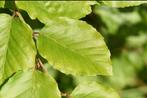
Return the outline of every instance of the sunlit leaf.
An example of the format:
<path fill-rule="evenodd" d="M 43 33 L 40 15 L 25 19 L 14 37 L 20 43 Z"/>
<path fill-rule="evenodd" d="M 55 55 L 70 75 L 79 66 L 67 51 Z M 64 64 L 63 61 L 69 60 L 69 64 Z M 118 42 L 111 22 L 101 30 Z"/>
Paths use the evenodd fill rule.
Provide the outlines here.
<path fill-rule="evenodd" d="M 38 71 L 34 71 L 30 70 L 29 71 L 21 72 L 16 73 L 13 77 L 9 79 L 7 83 L 4 85 L 0 91 L 0 98 L 61 98 L 60 93 L 58 89 L 57 85 L 54 79 L 50 76 L 44 73 Z"/>
<path fill-rule="evenodd" d="M 103 85 L 99 84 L 95 82 L 89 82 L 87 83 L 82 83 L 78 85 L 80 86 L 77 86 L 73 92 L 72 91 L 71 98 L 121 98 L 119 96 L 113 89 Z"/>
<path fill-rule="evenodd" d="M 86 16 L 86 15 L 91 13 L 91 9 L 90 5 L 93 4 L 88 1 L 16 1 L 16 3 L 17 7 L 26 11 L 27 11 L 31 18 L 33 19 L 37 18 L 43 22 L 47 22 L 45 21 L 51 18 L 58 17 L 67 17 L 75 19 L 78 19 Z"/>
<path fill-rule="evenodd" d="M 0 84 L 4 82 L 5 78 L 6 79 L 14 73 L 19 70 L 25 70 L 34 66 L 35 62 L 35 49 L 32 37 L 32 32 L 29 26 L 22 21 L 19 17 L 12 17 L 6 14 L 0 14 L 0 50 Z"/>
<path fill-rule="evenodd" d="M 81 75 L 98 75 L 96 74 L 103 75 L 111 75 L 112 73 L 110 57 L 110 53 L 102 37 L 99 32 L 96 31 L 93 27 L 82 21 L 65 18 L 61 18 L 47 25 L 41 30 L 40 35 L 37 42 L 39 53 L 46 59 L 47 59 L 50 64 L 55 68 L 66 74 Z"/>

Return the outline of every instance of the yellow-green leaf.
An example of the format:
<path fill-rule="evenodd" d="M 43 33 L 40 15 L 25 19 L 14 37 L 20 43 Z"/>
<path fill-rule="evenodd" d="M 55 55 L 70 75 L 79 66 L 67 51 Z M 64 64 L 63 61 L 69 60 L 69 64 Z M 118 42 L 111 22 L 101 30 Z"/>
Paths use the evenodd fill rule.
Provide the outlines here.
<path fill-rule="evenodd" d="M 99 84 L 95 82 L 86 82 L 79 84 L 79 86 L 77 86 L 73 92 L 72 91 L 71 98 L 120 98 L 119 95 L 115 92 L 116 91 L 111 88 L 106 86 L 105 86 L 101 84 Z"/>
<path fill-rule="evenodd" d="M 90 5 L 93 4 L 89 2 L 91 1 L 16 1 L 16 3 L 17 7 L 24 10 L 28 12 L 28 13 L 32 19 L 38 18 L 41 21 L 46 23 L 46 20 L 49 20 L 50 18 L 59 17 L 67 17 L 75 19 L 78 19 L 84 17 L 88 14 L 91 13 L 91 9 Z"/>
<path fill-rule="evenodd" d="M 0 84 L 1 84 L 9 77 L 14 73 L 19 70 L 25 70 L 34 66 L 35 62 L 35 48 L 32 37 L 32 31 L 29 26 L 22 21 L 19 17 L 12 17 L 6 14 L 0 14 L 0 50 Z"/>
<path fill-rule="evenodd" d="M 54 79 L 50 76 L 44 73 L 38 71 L 34 71 L 31 70 L 23 72 L 21 71 L 17 73 L 11 78 L 8 81 L 2 88 L 0 91 L 0 98 L 61 98 L 59 90 L 57 85 Z"/>
<path fill-rule="evenodd" d="M 79 75 L 111 75 L 112 73 L 111 63 L 110 58 L 110 53 L 105 43 L 103 38 L 100 33 L 96 31 L 93 27 L 87 24 L 86 22 L 62 17 L 51 22 L 47 25 L 41 30 L 40 35 L 37 41 L 37 45 L 39 52 L 44 58 L 48 60 L 49 64 L 53 65 L 53 67 L 64 73 L 68 74 Z"/>

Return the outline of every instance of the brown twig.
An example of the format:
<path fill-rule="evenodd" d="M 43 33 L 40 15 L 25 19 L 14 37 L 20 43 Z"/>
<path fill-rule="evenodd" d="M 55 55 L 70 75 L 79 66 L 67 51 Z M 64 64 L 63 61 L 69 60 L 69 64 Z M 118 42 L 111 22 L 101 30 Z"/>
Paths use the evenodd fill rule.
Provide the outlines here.
<path fill-rule="evenodd" d="M 38 69 L 46 73 L 48 73 L 48 71 L 44 66 L 41 60 L 38 58 L 36 61 L 36 69 Z"/>
<path fill-rule="evenodd" d="M 39 32 L 33 32 L 33 38 L 36 39 L 37 39 L 38 35 L 39 37 Z"/>
<path fill-rule="evenodd" d="M 18 17 L 19 16 L 19 12 L 18 11 L 14 11 L 12 16 L 14 17 Z"/>
<path fill-rule="evenodd" d="M 72 98 L 71 97 L 69 94 L 61 92 L 61 96 L 68 98 Z"/>

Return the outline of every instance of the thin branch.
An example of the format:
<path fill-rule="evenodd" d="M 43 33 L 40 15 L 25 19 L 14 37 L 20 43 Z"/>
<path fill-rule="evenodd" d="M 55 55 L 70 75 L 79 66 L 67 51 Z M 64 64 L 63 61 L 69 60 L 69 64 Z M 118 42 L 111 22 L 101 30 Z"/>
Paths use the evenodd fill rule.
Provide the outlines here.
<path fill-rule="evenodd" d="M 38 69 L 46 73 L 48 73 L 48 71 L 44 66 L 41 60 L 38 58 L 36 61 L 36 69 Z"/>
<path fill-rule="evenodd" d="M 43 69 L 44 72 L 48 72 L 48 71 L 44 66 L 40 59 L 38 59 L 38 61 L 40 65 Z"/>
<path fill-rule="evenodd" d="M 17 11 L 13 11 L 13 13 L 12 17 L 18 17 L 19 16 L 19 12 Z"/>
<path fill-rule="evenodd" d="M 65 93 L 61 92 L 61 96 L 68 98 L 72 98 L 71 97 L 68 93 Z"/>
<path fill-rule="evenodd" d="M 39 37 L 39 32 L 33 32 L 33 38 L 36 39 L 37 39 L 38 35 Z"/>

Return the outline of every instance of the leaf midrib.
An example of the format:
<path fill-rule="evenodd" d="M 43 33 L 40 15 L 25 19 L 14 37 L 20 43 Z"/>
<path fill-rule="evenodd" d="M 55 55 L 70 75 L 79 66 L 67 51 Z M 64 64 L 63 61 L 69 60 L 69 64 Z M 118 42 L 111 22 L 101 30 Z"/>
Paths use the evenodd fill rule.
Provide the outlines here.
<path fill-rule="evenodd" d="M 88 61 L 87 60 L 94 65 L 98 65 L 96 64 L 89 58 L 83 57 L 85 56 L 78 53 L 74 50 L 69 48 L 70 47 L 66 47 L 66 46 L 59 43 L 58 40 L 52 38 L 43 34 L 43 31 L 42 34 L 39 36 L 42 36 L 48 38 L 57 44 L 65 49 L 65 48 L 69 50 L 70 52 L 74 52 L 73 53 L 78 55 L 84 59 L 87 59 L 84 61 Z"/>

